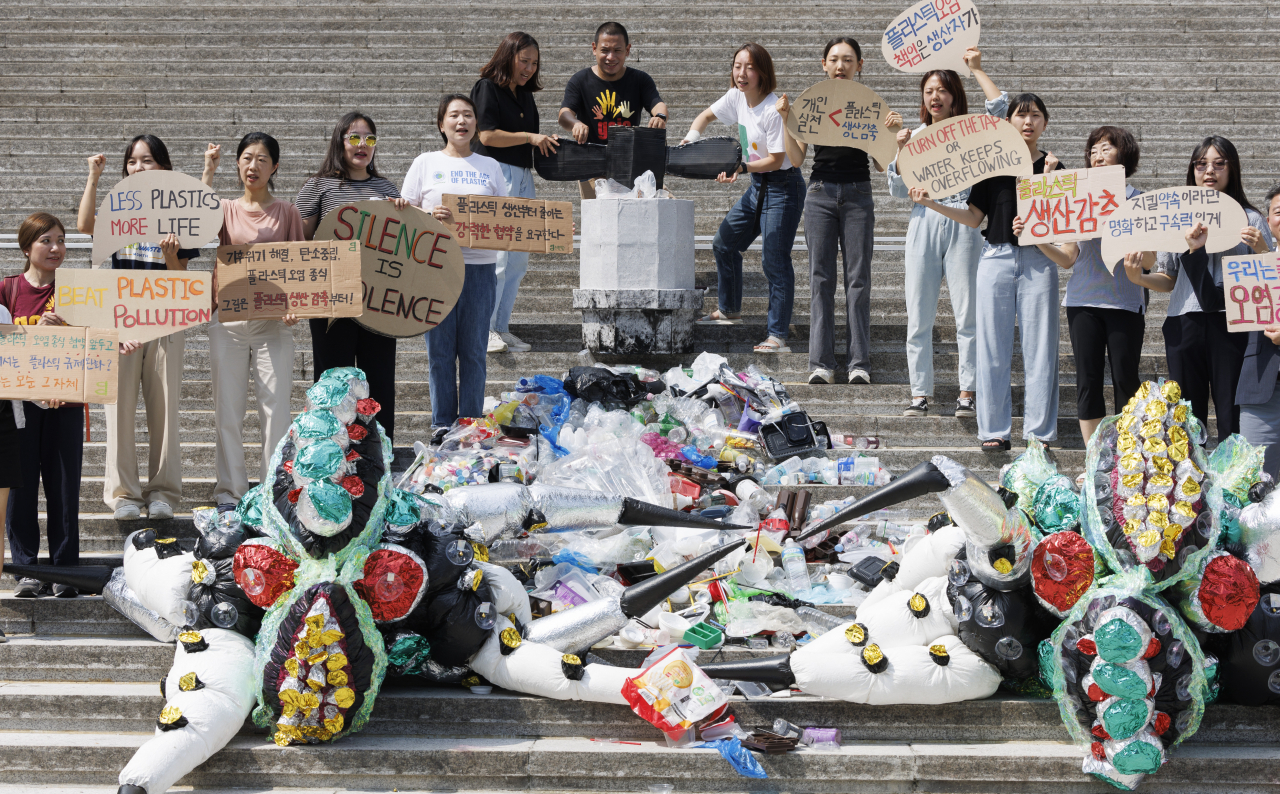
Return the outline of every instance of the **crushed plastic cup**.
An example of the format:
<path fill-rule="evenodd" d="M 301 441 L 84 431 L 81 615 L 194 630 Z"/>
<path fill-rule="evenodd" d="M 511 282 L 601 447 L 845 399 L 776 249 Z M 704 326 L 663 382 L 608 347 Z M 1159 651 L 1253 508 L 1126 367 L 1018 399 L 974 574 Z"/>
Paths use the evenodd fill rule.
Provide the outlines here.
<path fill-rule="evenodd" d="M 738 691 L 749 700 L 769 698 L 773 692 L 766 686 L 758 682 L 736 681 L 735 684 Z"/>
<path fill-rule="evenodd" d="M 671 794 L 674 790 L 674 784 L 649 784 L 648 791 L 651 794 Z"/>
<path fill-rule="evenodd" d="M 747 642 L 748 646 L 751 650 L 768 650 L 769 646 L 769 641 L 763 637 L 750 637 Z"/>
<path fill-rule="evenodd" d="M 493 687 L 486 685 L 476 685 L 470 687 L 470 691 L 474 694 L 481 695 L 488 695 L 492 693 Z"/>

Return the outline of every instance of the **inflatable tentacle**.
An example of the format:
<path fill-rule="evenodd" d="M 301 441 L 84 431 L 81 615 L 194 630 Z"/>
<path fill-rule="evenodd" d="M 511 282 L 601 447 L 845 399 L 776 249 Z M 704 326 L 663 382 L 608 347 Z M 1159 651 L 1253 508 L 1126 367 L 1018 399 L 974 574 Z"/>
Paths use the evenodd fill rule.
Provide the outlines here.
<path fill-rule="evenodd" d="M 934 463 L 922 463 L 831 517 L 809 528 L 797 541 L 803 540 L 872 512 L 890 507 L 920 496 L 944 491 L 951 484 Z"/>

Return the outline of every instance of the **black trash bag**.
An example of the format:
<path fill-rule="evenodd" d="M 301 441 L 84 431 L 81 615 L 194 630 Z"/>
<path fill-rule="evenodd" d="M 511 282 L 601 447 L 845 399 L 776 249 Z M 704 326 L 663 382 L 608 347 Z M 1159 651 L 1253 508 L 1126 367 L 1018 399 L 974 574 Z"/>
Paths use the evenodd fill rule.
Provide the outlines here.
<path fill-rule="evenodd" d="M 571 139 L 562 138 L 551 155 L 543 155 L 538 149 L 534 148 L 534 167 L 539 176 L 548 181 L 586 181 L 605 177 L 608 172 L 608 158 L 607 147 L 602 144 L 579 144 Z"/>
<path fill-rule="evenodd" d="M 1280 613 L 1271 613 L 1272 598 L 1280 593 L 1280 585 L 1269 585 L 1262 588 L 1262 597 L 1243 627 L 1235 632 L 1213 635 L 1207 651 L 1214 653 L 1220 660 L 1219 672 L 1220 696 L 1225 701 L 1247 706 L 1280 705 L 1280 637 Z"/>
<path fill-rule="evenodd" d="M 407 627 L 419 633 L 429 641 L 431 648 L 431 658 L 442 666 L 449 667 L 463 665 L 478 651 L 492 631 L 492 627 L 483 627 L 477 620 L 476 613 L 481 604 L 492 601 L 492 591 L 483 579 L 477 589 L 452 587 L 423 600 L 406 621 Z"/>
<path fill-rule="evenodd" d="M 714 179 L 719 173 L 734 174 L 742 162 L 742 152 L 740 144 L 736 139 L 728 137 L 707 137 L 692 143 L 668 148 L 666 170 L 667 174 L 692 179 Z"/>
<path fill-rule="evenodd" d="M 423 609 L 427 600 L 434 594 L 446 589 L 456 587 L 459 578 L 467 572 L 475 555 L 475 545 L 464 536 L 465 527 L 457 526 L 445 527 L 434 521 L 421 521 L 407 530 L 383 537 L 383 542 L 401 545 L 417 554 L 424 561 L 427 578 L 427 584 L 423 599 L 415 613 Z"/>
<path fill-rule="evenodd" d="M 198 556 L 198 560 L 215 573 L 215 579 L 212 584 L 194 583 L 189 592 L 190 600 L 196 605 L 199 616 L 195 625 L 196 629 L 225 628 L 235 631 L 253 641 L 256 637 L 265 611 L 251 602 L 234 580 L 232 570 L 234 559 L 230 556 L 215 560 Z M 236 620 L 233 626 L 219 625 L 213 618 L 213 609 L 221 604 L 228 604 L 235 609 Z"/>
<path fill-rule="evenodd" d="M 988 587 L 972 576 L 962 585 L 948 584 L 947 596 L 958 618 L 964 610 L 957 607 L 957 599 L 962 597 L 968 600 L 968 619 L 959 622 L 959 636 L 966 646 L 999 670 L 1005 679 L 1019 681 L 1036 676 L 1039 668 L 1038 650 L 1040 641 L 1049 636 L 1056 624 L 1038 604 L 1028 585 L 1005 593 Z M 1000 643 L 1006 638 L 1012 638 L 1016 643 Z M 963 552 L 956 558 L 963 559 Z"/>
<path fill-rule="evenodd" d="M 388 667 L 384 687 L 391 685 L 419 686 L 423 683 L 434 686 L 458 686 L 474 674 L 468 666 L 462 665 L 447 667 L 432 659 L 427 641 L 416 633 L 390 628 L 383 630 L 384 642 L 388 655 Z"/>
<path fill-rule="evenodd" d="M 624 404 L 629 408 L 645 399 L 649 392 L 649 384 L 642 383 L 634 373 L 618 374 L 601 367 L 574 367 L 569 370 L 568 377 L 564 382 L 565 391 L 572 397 L 582 399 L 587 402 L 603 402 L 607 400 L 614 400 Z M 666 387 L 659 382 L 659 386 Z"/>

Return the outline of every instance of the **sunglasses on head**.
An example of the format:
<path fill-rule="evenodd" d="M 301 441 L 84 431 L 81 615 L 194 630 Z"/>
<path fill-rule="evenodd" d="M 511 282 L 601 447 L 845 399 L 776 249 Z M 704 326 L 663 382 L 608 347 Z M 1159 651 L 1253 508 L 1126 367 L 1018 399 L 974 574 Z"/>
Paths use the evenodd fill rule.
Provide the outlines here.
<path fill-rule="evenodd" d="M 371 147 L 377 146 L 377 136 L 372 134 L 363 136 L 356 134 L 351 134 L 346 136 L 347 143 L 354 147 L 358 147 L 363 143 Z"/>

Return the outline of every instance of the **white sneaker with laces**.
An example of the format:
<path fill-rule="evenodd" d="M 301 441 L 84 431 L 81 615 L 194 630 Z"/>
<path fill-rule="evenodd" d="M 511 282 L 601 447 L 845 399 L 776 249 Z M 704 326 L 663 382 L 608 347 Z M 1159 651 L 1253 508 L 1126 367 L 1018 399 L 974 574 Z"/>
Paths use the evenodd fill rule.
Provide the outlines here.
<path fill-rule="evenodd" d="M 116 508 L 113 515 L 114 519 L 118 521 L 133 520 L 141 519 L 141 513 L 139 505 L 131 503 L 125 503 Z"/>
<path fill-rule="evenodd" d="M 832 370 L 820 367 L 813 370 L 808 379 L 808 384 L 831 384 L 834 380 L 834 374 Z"/>
<path fill-rule="evenodd" d="M 174 515 L 172 507 L 166 502 L 159 500 L 155 500 L 150 503 L 148 507 L 148 518 L 152 520 L 165 520 L 172 519 Z"/>
<path fill-rule="evenodd" d="M 533 349 L 531 345 L 521 340 L 513 334 L 508 332 L 499 332 L 499 336 L 506 345 L 509 350 L 513 352 L 527 352 Z"/>
<path fill-rule="evenodd" d="M 861 368 L 855 368 L 848 371 L 847 376 L 847 380 L 849 384 L 871 384 L 871 378 L 869 372 Z"/>
<path fill-rule="evenodd" d="M 490 331 L 487 349 L 487 353 L 498 353 L 507 352 L 508 348 L 507 344 L 497 332 Z"/>

